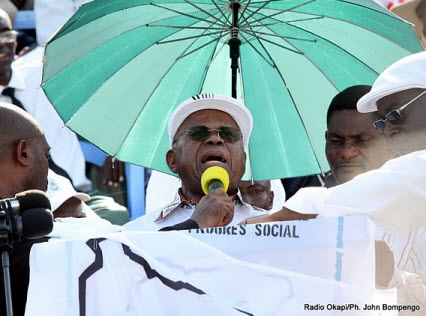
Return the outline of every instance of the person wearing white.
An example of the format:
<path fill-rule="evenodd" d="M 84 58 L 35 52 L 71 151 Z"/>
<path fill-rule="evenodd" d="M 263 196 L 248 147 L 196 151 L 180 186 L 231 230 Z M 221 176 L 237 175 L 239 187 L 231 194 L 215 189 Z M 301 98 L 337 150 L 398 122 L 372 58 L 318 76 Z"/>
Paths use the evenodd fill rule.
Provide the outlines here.
<path fill-rule="evenodd" d="M 206 211 L 211 208 L 215 212 L 219 212 L 205 227 L 232 225 L 237 223 L 246 218 L 266 213 L 266 211 L 255 208 L 243 202 L 237 187 L 244 173 L 246 155 L 244 150 L 248 145 L 253 123 L 251 114 L 245 106 L 234 99 L 226 96 L 207 94 L 202 94 L 191 98 L 180 104 L 170 116 L 168 128 L 171 149 L 167 152 L 166 160 L 171 171 L 178 174 L 182 181 L 182 185 L 173 202 L 147 215 L 141 217 L 125 225 L 125 229 L 136 230 L 158 230 L 164 227 L 171 226 L 191 219 L 202 229 L 202 214 L 210 214 Z M 229 174 L 230 182 L 227 192 L 221 189 L 214 190 L 207 195 L 203 193 L 200 182 L 203 171 L 212 166 L 219 166 L 225 169 Z M 215 217 L 226 216 L 223 221 L 215 223 Z"/>
<path fill-rule="evenodd" d="M 153 170 L 148 183 L 146 194 L 146 214 L 153 212 L 174 200 L 177 191 L 181 185 L 180 179 L 174 176 Z M 281 209 L 282 206 L 285 201 L 285 191 L 280 179 L 270 180 L 271 184 L 271 189 L 274 193 L 274 198 L 273 205 L 270 212 L 275 212 Z"/>
<path fill-rule="evenodd" d="M 45 96 L 43 91 L 40 87 L 42 72 L 42 66 L 43 48 L 39 47 L 24 56 L 13 61 L 16 43 L 16 32 L 12 31 L 12 26 L 10 21 L 3 11 L 0 14 L 0 22 L 4 28 L 11 31 L 2 33 L 4 37 L 1 42 L 2 49 L 7 50 L 8 53 L 2 57 L 3 63 L 9 62 L 7 70 L 5 65 L 2 69 L 2 78 L 5 77 L 0 86 L 0 101 L 11 103 L 22 107 L 35 118 L 41 124 L 44 129 L 46 138 L 51 148 L 51 155 L 53 162 L 67 173 L 70 177 L 75 187 L 83 191 L 87 191 L 91 189 L 91 182 L 85 177 L 85 162 L 84 157 L 76 136 L 72 131 L 65 127 L 55 110 Z M 44 24 L 49 24 L 49 20 L 44 20 Z"/>
<path fill-rule="evenodd" d="M 380 116 L 384 118 L 375 123 L 377 127 L 386 128 L 390 136 L 390 142 L 395 151 L 403 155 L 385 163 L 381 168 L 360 175 L 346 183 L 330 189 L 322 188 L 304 188 L 284 204 L 283 210 L 268 216 L 248 220 L 244 223 L 253 223 L 294 219 L 301 214 L 315 214 L 319 216 L 341 216 L 366 214 L 381 228 L 391 233 L 403 233 L 426 225 L 426 214 L 425 210 L 426 200 L 426 126 L 426 51 L 405 57 L 389 67 L 377 78 L 370 92 L 360 99 L 357 106 L 359 112 L 367 112 L 378 111 Z"/>

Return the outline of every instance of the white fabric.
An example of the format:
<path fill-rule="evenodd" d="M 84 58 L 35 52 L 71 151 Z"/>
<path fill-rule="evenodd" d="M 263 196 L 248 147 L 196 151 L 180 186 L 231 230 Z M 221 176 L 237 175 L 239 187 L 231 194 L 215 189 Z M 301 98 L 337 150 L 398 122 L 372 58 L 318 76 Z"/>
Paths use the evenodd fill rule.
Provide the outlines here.
<path fill-rule="evenodd" d="M 386 231 L 397 234 L 406 232 L 426 225 L 426 149 L 402 156 L 391 160 L 384 164 L 381 168 L 367 172 L 358 176 L 346 183 L 329 189 L 317 187 L 303 188 L 283 205 L 288 208 L 301 213 L 312 214 L 319 214 L 319 216 L 340 216 L 364 214 L 369 216 L 377 225 Z"/>
<path fill-rule="evenodd" d="M 25 316 L 80 315 L 79 303 L 86 301 L 85 316 L 135 315 L 243 315 L 237 309 L 255 315 L 310 315 L 314 313 L 320 315 L 342 315 L 341 309 L 327 310 L 327 304 L 336 304 L 348 308 L 348 304 L 358 304 L 361 309 L 368 303 L 380 303 L 396 304 L 394 293 L 377 291 L 365 285 L 357 286 L 292 272 L 263 265 L 241 261 L 192 237 L 191 233 L 179 232 L 124 232 L 104 235 L 108 240 L 88 240 L 84 236 L 81 240 L 67 241 L 52 241 L 33 246 L 30 258 L 30 281 Z M 356 243 L 372 245 L 374 235 L 360 238 L 353 233 L 353 241 L 345 237 L 345 255 L 357 256 L 369 262 L 373 261 L 373 250 L 370 246 L 365 253 L 358 253 Z M 396 312 L 352 310 L 344 310 L 344 315 L 396 315 Z M 309 224 L 301 222 L 292 224 L 304 226 L 321 225 L 333 219 L 313 221 Z M 304 304 L 324 305 L 324 311 L 308 311 Z M 282 253 L 285 259 L 288 243 L 283 242 L 275 252 Z M 270 254 L 257 245 L 258 261 Z M 240 245 L 249 252 L 253 245 L 247 240 Z M 347 260 L 342 264 L 349 264 L 355 269 L 362 269 L 356 262 Z M 259 243 L 267 245 L 274 237 L 259 238 Z M 85 283 L 78 282 L 84 271 L 89 275 Z M 328 247 L 331 253 L 336 250 L 335 240 Z M 310 240 L 309 230 L 305 229 L 305 233 L 303 239 Z M 179 290 L 171 290 L 172 284 L 184 287 Z M 311 247 L 305 250 L 315 256 L 315 250 Z M 79 226 L 74 224 L 76 235 L 80 234 Z M 228 243 L 232 243 L 235 236 L 227 236 Z M 319 257 L 316 263 L 322 264 Z M 297 243 L 296 239 L 288 242 Z"/>
<path fill-rule="evenodd" d="M 382 98 L 389 95 L 405 90 L 416 88 L 426 89 L 426 52 L 421 52 L 403 58 L 390 66 L 381 73 L 374 83 L 370 92 L 365 95 L 358 101 L 357 106 L 358 111 L 362 113 L 377 111 L 377 101 Z"/>
<path fill-rule="evenodd" d="M 177 191 L 181 186 L 181 182 L 179 178 L 174 176 L 157 171 L 153 170 L 151 175 L 149 179 L 146 191 L 146 202 L 145 210 L 146 214 L 153 212 L 165 205 L 171 202 L 175 197 Z"/>
<path fill-rule="evenodd" d="M 126 230 L 145 231 L 157 231 L 164 227 L 171 226 L 180 223 L 189 219 L 194 212 L 195 208 L 193 207 L 178 206 L 176 209 L 159 221 L 156 220 L 160 213 L 165 208 L 161 208 L 147 214 L 127 223 L 123 226 Z M 268 214 L 268 211 L 261 210 L 257 210 L 250 205 L 242 202 L 234 203 L 234 217 L 232 221 L 229 225 L 236 225 L 248 218 L 261 215 Z"/>
<path fill-rule="evenodd" d="M 75 191 L 70 181 L 66 178 L 57 174 L 49 168 L 48 177 L 48 188 L 46 193 L 48 196 L 51 203 L 52 209 L 53 212 L 66 201 L 71 198 L 74 197 L 84 202 L 90 200 L 90 196 L 84 193 Z"/>
<path fill-rule="evenodd" d="M 243 136 L 244 147 L 247 148 L 253 125 L 253 119 L 249 110 L 242 103 L 235 99 L 227 96 L 207 93 L 209 94 L 201 94 L 190 98 L 184 101 L 174 110 L 169 119 L 168 126 L 168 131 L 170 143 L 170 147 L 172 147 L 173 139 L 179 127 L 188 116 L 198 111 L 210 109 L 222 111 L 230 115 L 238 125 Z"/>
<path fill-rule="evenodd" d="M 150 213 L 155 211 L 165 205 L 169 203 L 174 199 L 176 192 L 181 186 L 181 182 L 179 178 L 174 176 L 153 170 L 148 183 L 146 194 L 146 213 Z M 285 193 L 283 185 L 279 179 L 270 180 L 271 184 L 271 191 L 274 191 L 274 199 L 273 206 L 270 212 L 275 212 L 281 209 L 285 201 Z"/>
<path fill-rule="evenodd" d="M 341 281 L 352 285 L 374 287 L 375 283 L 375 262 L 374 258 L 375 248 L 375 226 L 367 216 L 350 216 L 352 217 L 322 218 L 306 221 L 278 222 L 267 224 L 262 224 L 187 230 L 187 234 L 239 260 L 265 265 L 276 268 L 331 280 Z"/>
<path fill-rule="evenodd" d="M 15 97 L 22 103 L 26 111 L 34 117 L 39 122 L 43 129 L 48 143 L 51 147 L 50 153 L 53 160 L 57 165 L 67 172 L 71 179 L 75 187 L 81 191 L 88 191 L 91 187 L 91 182 L 86 178 L 85 171 L 85 160 L 79 143 L 76 134 L 66 127 L 54 108 L 49 102 L 40 86 L 42 73 L 42 61 L 43 49 L 39 47 L 13 62 L 13 69 L 24 81 L 26 89 L 15 89 Z"/>
<path fill-rule="evenodd" d="M 393 253 L 394 261 L 395 264 L 393 277 L 389 283 L 388 288 L 397 288 L 398 300 L 398 304 L 420 304 L 422 310 L 426 310 L 426 226 L 400 235 L 390 234 L 377 228 L 376 235 L 376 239 L 381 240 L 386 242 Z M 399 315 L 408 315 L 410 312 L 406 312 Z M 422 315 L 420 313 L 413 315 Z"/>
<path fill-rule="evenodd" d="M 34 8 L 36 27 L 36 35 L 38 46 L 44 46 L 46 43 L 75 12 L 81 4 L 88 2 L 88 0 L 62 0 L 58 1 L 46 0 L 34 0 Z"/>

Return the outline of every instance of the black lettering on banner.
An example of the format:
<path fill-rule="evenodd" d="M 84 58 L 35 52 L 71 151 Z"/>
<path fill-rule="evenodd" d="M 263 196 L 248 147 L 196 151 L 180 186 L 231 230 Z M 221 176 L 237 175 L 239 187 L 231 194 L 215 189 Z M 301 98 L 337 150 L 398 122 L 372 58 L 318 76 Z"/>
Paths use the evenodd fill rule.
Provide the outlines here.
<path fill-rule="evenodd" d="M 283 237 L 291 237 L 290 228 L 289 224 L 288 226 L 287 224 L 284 231 Z"/>
<path fill-rule="evenodd" d="M 256 224 L 255 227 L 256 230 L 255 235 L 257 236 L 261 236 L 262 232 L 261 229 L 262 225 L 260 224 Z"/>
<path fill-rule="evenodd" d="M 280 227 L 280 225 L 274 224 L 273 226 L 272 224 L 271 231 L 272 229 L 271 235 L 275 237 L 279 236 L 279 234 L 280 233 L 276 232 L 276 229 Z"/>
<path fill-rule="evenodd" d="M 95 273 L 103 268 L 103 259 L 102 250 L 99 244 L 106 239 L 104 238 L 98 238 L 96 239 L 89 239 L 86 244 L 95 254 L 95 259 L 82 274 L 78 277 L 79 287 L 79 316 L 86 316 L 86 302 L 87 280 Z M 152 269 L 148 262 L 142 257 L 136 254 L 125 244 L 121 244 L 125 255 L 131 260 L 142 266 L 148 279 L 158 278 L 164 285 L 176 291 L 184 289 L 199 295 L 204 295 L 206 293 L 188 283 L 180 281 L 173 281 L 159 274 L 156 270 Z M 253 316 L 253 314 L 234 308 L 236 310 L 247 315 Z"/>
<path fill-rule="evenodd" d="M 245 235 L 246 233 L 246 228 L 244 224 L 243 226 L 239 226 L 240 230 L 240 235 Z"/>
<path fill-rule="evenodd" d="M 271 232 L 271 228 L 270 225 L 265 225 L 264 224 L 263 229 L 264 236 L 269 236 Z"/>
<path fill-rule="evenodd" d="M 293 225 L 293 235 L 292 233 L 293 236 L 291 237 L 295 238 L 299 238 L 299 237 L 296 233 L 296 225 Z"/>
<path fill-rule="evenodd" d="M 232 235 L 237 235 L 237 227 L 236 226 L 232 226 Z"/>

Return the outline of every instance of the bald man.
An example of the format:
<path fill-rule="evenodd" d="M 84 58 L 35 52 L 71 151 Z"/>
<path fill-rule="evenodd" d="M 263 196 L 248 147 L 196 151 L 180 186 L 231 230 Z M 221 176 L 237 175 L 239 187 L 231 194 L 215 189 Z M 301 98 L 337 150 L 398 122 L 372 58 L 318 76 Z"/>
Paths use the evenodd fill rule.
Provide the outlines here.
<path fill-rule="evenodd" d="M 49 148 L 42 129 L 35 119 L 25 112 L 14 105 L 0 102 L 0 199 L 9 198 L 13 198 L 17 193 L 31 189 L 37 189 L 45 191 L 47 187 L 47 176 L 48 170 Z M 15 316 L 24 315 L 28 282 L 29 282 L 29 264 L 28 257 L 29 251 L 33 243 L 47 240 L 43 238 L 33 241 L 25 241 L 14 244 L 15 249 L 10 251 L 11 258 L 10 271 L 12 286 L 13 311 Z M 4 290 L 3 281 L 3 272 L 0 275 L 0 315 L 6 315 Z"/>
<path fill-rule="evenodd" d="M 45 138 L 41 127 L 29 114 L 13 105 L 5 103 L 0 103 L 0 198 L 9 198 L 14 197 L 16 193 L 31 189 L 38 189 L 44 191 L 47 189 L 47 178 L 49 154 L 49 147 Z"/>

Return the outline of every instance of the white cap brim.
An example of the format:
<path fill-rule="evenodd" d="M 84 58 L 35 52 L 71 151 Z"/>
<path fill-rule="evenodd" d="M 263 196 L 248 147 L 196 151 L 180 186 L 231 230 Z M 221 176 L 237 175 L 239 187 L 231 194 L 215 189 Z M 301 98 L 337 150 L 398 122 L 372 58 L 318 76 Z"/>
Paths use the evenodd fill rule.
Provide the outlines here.
<path fill-rule="evenodd" d="M 178 129 L 188 116 L 196 112 L 203 110 L 218 110 L 227 113 L 234 119 L 243 135 L 244 146 L 248 147 L 249 140 L 253 125 L 253 119 L 249 110 L 241 103 L 235 99 L 227 96 L 209 93 L 195 96 L 188 99 L 183 102 L 177 107 L 169 118 L 168 131 L 170 143 L 170 147 L 172 147 L 174 137 Z"/>
<path fill-rule="evenodd" d="M 403 91 L 417 88 L 426 89 L 426 52 L 421 52 L 407 56 L 396 62 L 383 71 L 375 81 L 370 92 L 365 95 L 358 101 L 357 106 L 358 112 L 365 113 L 377 111 L 377 102 L 384 97 Z"/>

